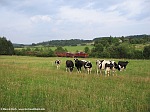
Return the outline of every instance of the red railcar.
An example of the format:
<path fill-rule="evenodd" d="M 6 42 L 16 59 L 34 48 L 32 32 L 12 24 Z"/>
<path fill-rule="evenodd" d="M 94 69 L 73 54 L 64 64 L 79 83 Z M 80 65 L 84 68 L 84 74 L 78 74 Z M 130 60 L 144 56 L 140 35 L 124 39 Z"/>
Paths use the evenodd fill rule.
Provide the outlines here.
<path fill-rule="evenodd" d="M 66 57 L 74 57 L 74 54 L 69 52 L 66 52 Z"/>
<path fill-rule="evenodd" d="M 87 58 L 88 56 L 88 54 L 84 52 L 78 52 L 74 54 L 74 57 Z"/>
<path fill-rule="evenodd" d="M 56 52 L 56 54 L 55 52 L 56 56 L 61 57 L 74 57 L 87 58 L 88 56 L 88 54 L 83 52 L 72 53 L 68 52 Z"/>

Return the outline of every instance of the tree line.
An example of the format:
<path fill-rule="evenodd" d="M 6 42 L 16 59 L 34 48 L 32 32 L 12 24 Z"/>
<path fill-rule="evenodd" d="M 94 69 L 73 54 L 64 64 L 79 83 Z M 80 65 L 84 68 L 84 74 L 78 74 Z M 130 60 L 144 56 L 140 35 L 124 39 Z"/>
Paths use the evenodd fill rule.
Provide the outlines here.
<path fill-rule="evenodd" d="M 45 42 L 37 43 L 38 44 L 32 43 L 33 46 L 37 45 L 48 46 L 76 46 L 80 44 L 80 45 L 83 44 L 84 45 L 86 43 L 90 43 L 94 40 L 89 40 L 75 39 L 72 39 L 68 40 L 53 40 Z"/>
<path fill-rule="evenodd" d="M 73 41 L 76 41 L 77 43 L 71 44 L 69 45 L 74 45 L 78 43 L 80 40 L 79 44 L 84 45 L 89 42 L 93 42 L 94 41 L 92 50 L 91 48 L 90 50 L 89 47 L 85 47 L 84 50 L 84 52 L 88 53 L 90 57 L 103 58 L 120 58 L 139 59 L 150 59 L 150 35 L 137 35 L 139 36 L 118 37 L 102 37 L 93 39 L 93 41 L 73 39 L 69 41 L 66 40 L 66 43 L 69 42 L 73 43 Z M 63 48 L 61 45 L 64 45 L 65 41 L 63 44 L 56 44 L 57 48 L 53 51 L 50 47 L 41 47 L 43 48 L 34 47 L 36 48 L 34 49 L 29 48 L 31 47 L 23 48 L 20 50 L 14 50 L 14 47 L 12 43 L 4 37 L 0 37 L 0 54 L 3 55 L 20 55 L 25 56 L 23 55 L 31 56 L 48 57 L 52 57 L 56 56 L 55 53 L 56 52 L 67 52 L 68 50 Z M 136 49 L 134 45 L 135 44 L 140 44 L 144 45 L 144 49 L 140 50 Z M 62 39 L 60 42 L 61 43 Z M 57 42 L 56 40 L 55 42 Z M 32 45 L 34 45 L 33 43 Z"/>
<path fill-rule="evenodd" d="M 102 38 L 106 38 L 110 40 L 107 41 L 111 44 L 111 40 L 113 44 L 113 41 L 118 40 L 118 39 L 124 43 L 124 42 L 132 44 L 143 44 L 149 42 L 150 42 L 150 35 L 146 35 L 144 34 L 142 35 L 136 35 L 126 36 L 118 37 L 114 37 L 114 39 L 109 38 L 113 36 L 107 37 L 99 37 L 95 38 L 92 40 L 75 39 L 65 40 L 53 40 L 44 42 L 36 43 L 38 44 L 32 43 L 32 46 L 42 45 L 43 46 L 76 46 L 80 44 L 81 45 L 85 45 L 87 43 L 92 43 L 98 40 L 106 40 Z"/>

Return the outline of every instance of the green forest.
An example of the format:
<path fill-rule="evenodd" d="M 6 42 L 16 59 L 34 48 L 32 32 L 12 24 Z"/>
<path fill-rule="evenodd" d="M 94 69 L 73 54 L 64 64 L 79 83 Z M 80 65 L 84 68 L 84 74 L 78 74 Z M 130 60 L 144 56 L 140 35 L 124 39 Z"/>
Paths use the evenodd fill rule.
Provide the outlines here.
<path fill-rule="evenodd" d="M 89 55 L 89 57 L 102 58 L 119 58 L 138 59 L 150 59 L 150 35 L 131 35 L 133 36 L 111 37 L 113 36 L 107 37 L 99 37 L 95 38 L 92 40 L 72 39 L 70 40 L 53 40 L 45 42 L 37 43 L 33 43 L 30 45 L 16 44 L 12 44 L 11 41 L 6 39 L 6 37 L 0 37 L 0 54 L 3 55 L 16 55 L 29 56 L 48 57 L 52 57 L 56 56 L 55 53 L 56 52 L 68 52 L 68 49 L 64 48 L 64 46 L 85 46 L 83 50 L 83 52 L 88 53 Z M 56 49 L 51 49 L 52 47 L 56 47 Z M 73 52 L 78 52 L 78 50 L 77 50 Z M 37 47 L 40 46 L 42 47 Z M 20 49 L 15 49 L 18 48 Z"/>

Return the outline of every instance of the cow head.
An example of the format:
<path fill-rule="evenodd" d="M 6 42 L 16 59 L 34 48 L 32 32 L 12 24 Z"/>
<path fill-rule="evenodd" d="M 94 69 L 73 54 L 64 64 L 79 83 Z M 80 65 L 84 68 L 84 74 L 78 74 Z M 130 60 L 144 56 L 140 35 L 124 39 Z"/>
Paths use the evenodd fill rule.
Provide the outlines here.
<path fill-rule="evenodd" d="M 76 58 L 74 59 L 76 63 L 77 62 L 80 61 Z"/>

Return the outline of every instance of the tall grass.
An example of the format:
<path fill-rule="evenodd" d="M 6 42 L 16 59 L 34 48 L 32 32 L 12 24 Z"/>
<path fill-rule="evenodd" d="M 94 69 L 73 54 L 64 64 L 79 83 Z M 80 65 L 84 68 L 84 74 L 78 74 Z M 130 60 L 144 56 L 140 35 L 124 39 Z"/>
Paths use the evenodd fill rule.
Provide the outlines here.
<path fill-rule="evenodd" d="M 108 77 L 97 75 L 96 72 L 95 59 L 91 58 L 87 58 L 93 63 L 93 69 L 92 74 L 88 75 L 84 71 L 80 74 L 77 73 L 76 69 L 74 69 L 73 73 L 67 73 L 65 70 L 65 62 L 67 58 L 59 58 L 62 62 L 60 70 L 56 70 L 56 66 L 54 64 L 55 58 L 47 58 L 29 57 L 7 56 L 0 56 L 0 108 L 45 108 L 46 111 L 63 112 L 99 112 L 148 112 L 150 103 L 150 72 L 149 68 L 150 64 L 150 60 L 129 60 L 129 64 L 126 71 L 121 72 L 117 72 L 118 76 L 112 76 Z M 74 60 L 70 58 L 69 59 Z"/>

